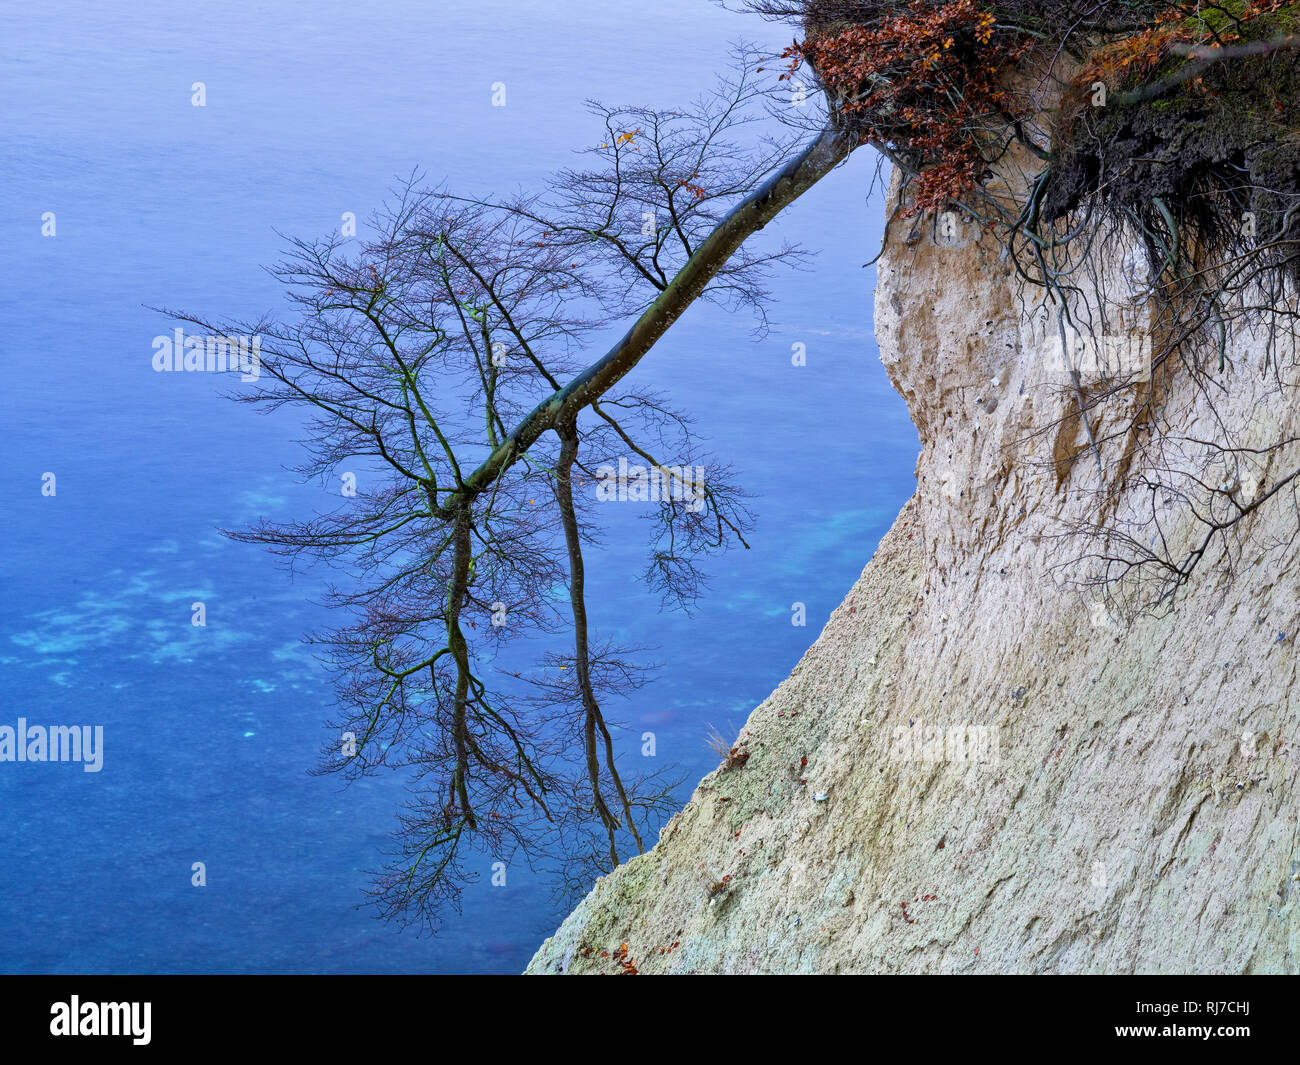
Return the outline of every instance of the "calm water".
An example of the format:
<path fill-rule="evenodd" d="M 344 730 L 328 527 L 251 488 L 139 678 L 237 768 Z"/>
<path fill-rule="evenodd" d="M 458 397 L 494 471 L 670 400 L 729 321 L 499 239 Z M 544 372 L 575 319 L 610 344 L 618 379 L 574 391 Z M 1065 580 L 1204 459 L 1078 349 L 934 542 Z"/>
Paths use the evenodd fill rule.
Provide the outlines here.
<path fill-rule="evenodd" d="M 474 5 L 403 3 L 62 3 L 46 1 L 1 15 L 0 219 L 7 241 L 0 298 L 6 498 L 0 643 L 0 721 L 103 725 L 104 770 L 0 762 L 0 970 L 10 972 L 517 972 L 563 916 L 544 882 L 512 867 L 508 887 L 473 886 L 462 911 L 433 938 L 381 923 L 357 903 L 381 859 L 403 788 L 395 778 L 352 785 L 311 775 L 331 701 L 330 681 L 299 639 L 322 622 L 320 573 L 289 574 L 261 551 L 224 540 L 215 531 L 257 518 L 304 516 L 323 500 L 282 469 L 299 458 L 293 415 L 262 417 L 217 397 L 225 382 L 204 374 L 154 374 L 151 339 L 172 326 L 146 304 L 251 318 L 280 305 L 278 286 L 259 268 L 279 256 L 279 233 L 312 236 L 332 230 L 344 210 L 364 217 L 413 166 L 468 192 L 526 188 L 601 136 L 581 105 L 589 97 L 667 107 L 698 94 L 740 36 L 779 48 L 790 32 L 695 0 L 574 5 L 556 0 L 485 0 Z M 869 310 L 882 213 L 866 196 L 875 160 L 861 152 L 772 226 L 821 252 L 812 271 L 781 279 L 771 335 L 755 343 L 748 319 L 695 307 L 636 373 L 696 415 L 715 453 L 741 469 L 760 518 L 752 545 L 712 565 L 712 591 L 694 618 L 661 612 L 641 586 L 644 538 L 615 536 L 589 559 L 592 610 L 603 634 L 656 647 L 667 667 L 617 713 L 634 731 L 655 730 L 661 763 L 678 763 L 690 787 L 717 762 L 702 743 L 708 722 L 733 732 L 792 667 L 856 576 L 911 488 L 917 437 L 878 363 Z M 508 84 L 508 107 L 489 106 L 494 81 Z M 207 603 L 207 627 L 190 626 L 190 603 Z M 206 862 L 208 886 L 190 886 L 191 862 Z M 790 625 L 792 602 L 808 604 L 808 627 Z M 790 366 L 792 343 L 807 345 L 807 367 Z M 206 83 L 207 107 L 190 106 L 193 82 Z M 57 474 L 57 496 L 41 495 L 43 473 Z M 56 237 L 41 236 L 43 213 L 55 212 Z"/>

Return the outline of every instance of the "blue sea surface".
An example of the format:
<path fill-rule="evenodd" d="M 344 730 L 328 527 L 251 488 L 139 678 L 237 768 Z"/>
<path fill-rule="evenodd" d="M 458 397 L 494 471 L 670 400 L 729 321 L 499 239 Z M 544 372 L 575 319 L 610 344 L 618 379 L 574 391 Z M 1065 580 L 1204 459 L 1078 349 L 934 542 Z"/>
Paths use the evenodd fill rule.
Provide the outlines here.
<path fill-rule="evenodd" d="M 285 471 L 303 457 L 296 414 L 261 415 L 221 397 L 231 382 L 216 375 L 154 373 L 152 339 L 175 325 L 151 305 L 249 319 L 284 307 L 279 286 L 262 268 L 284 253 L 284 236 L 316 237 L 335 229 L 345 210 L 364 218 L 413 167 L 464 192 L 505 193 L 534 185 L 602 136 L 583 101 L 674 106 L 706 89 L 739 37 L 779 51 L 792 31 L 697 0 L 609 0 L 596 6 L 549 0 L 480 0 L 472 5 L 390 2 L 43 2 L 0 14 L 0 220 L 7 242 L 0 302 L 4 426 L 0 724 L 102 724 L 104 769 L 0 761 L 0 972 L 518 972 L 565 915 L 544 878 L 512 865 L 505 888 L 482 878 L 434 937 L 378 921 L 363 896 L 384 856 L 406 784 L 395 775 L 353 784 L 313 775 L 332 702 L 331 678 L 301 638 L 333 620 L 319 604 L 328 574 L 284 568 L 263 550 L 224 539 L 218 529 L 307 515 L 326 504 L 325 488 Z M 778 277 L 771 333 L 756 341 L 748 316 L 695 306 L 629 379 L 665 391 L 695 417 L 713 452 L 738 468 L 759 518 L 751 544 L 712 563 L 710 590 L 694 616 L 662 611 L 644 586 L 645 535 L 619 511 L 612 534 L 588 557 L 590 613 L 602 636 L 655 647 L 664 669 L 620 707 L 622 759 L 638 758 L 641 731 L 657 733 L 657 762 L 681 768 L 680 802 L 717 761 L 703 741 L 710 723 L 731 736 L 806 651 L 912 490 L 917 434 L 881 369 L 872 333 L 871 294 L 883 215 L 871 188 L 877 159 L 863 149 L 768 228 L 818 251 L 811 270 Z M 491 107 L 492 83 L 506 83 L 508 106 Z M 206 603 L 206 627 L 191 626 L 191 604 Z M 807 627 L 791 625 L 792 603 L 806 603 Z M 205 863 L 207 886 L 191 886 L 191 866 Z M 206 107 L 190 105 L 194 82 L 205 83 Z M 806 345 L 807 366 L 791 366 L 794 343 Z M 41 236 L 44 213 L 54 212 L 56 236 Z M 55 473 L 57 494 L 42 495 L 43 474 Z"/>

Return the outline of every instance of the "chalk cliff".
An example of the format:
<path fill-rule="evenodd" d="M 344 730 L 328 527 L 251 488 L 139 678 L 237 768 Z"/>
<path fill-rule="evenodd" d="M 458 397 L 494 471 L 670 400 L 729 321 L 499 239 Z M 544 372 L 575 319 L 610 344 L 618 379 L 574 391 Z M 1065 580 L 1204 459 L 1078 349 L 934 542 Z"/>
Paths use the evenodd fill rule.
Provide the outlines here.
<path fill-rule="evenodd" d="M 1300 764 L 1300 701 L 1294 644 L 1300 624 L 1295 496 L 1283 491 L 1214 543 L 1171 608 L 1144 612 L 1141 597 L 1096 580 L 1104 563 L 1157 535 L 1181 559 L 1206 533 L 1168 486 L 1191 480 L 1231 501 L 1255 498 L 1287 470 L 1288 451 L 1247 462 L 1251 449 L 1300 433 L 1294 356 L 1269 355 L 1259 336 L 1234 332 L 1215 389 L 1174 373 L 1129 385 L 1080 419 L 1077 396 L 1045 358 L 1054 324 L 1041 291 L 1022 287 L 994 236 L 968 223 L 943 234 L 899 220 L 890 229 L 874 295 L 880 356 L 921 433 L 916 492 L 802 662 L 748 720 L 731 763 L 708 775 L 651 850 L 604 877 L 532 959 L 529 973 L 844 972 L 1300 972 L 1300 807 L 1293 787 Z M 1115 314 L 1140 324 L 1149 309 L 1139 261 L 1117 246 L 1107 262 Z M 1130 530 L 1133 543 L 1113 543 L 1103 530 Z M 1160 533 L 1140 520 L 1153 507 L 1161 514 Z M 1240 452 L 1197 445 L 1229 438 Z"/>

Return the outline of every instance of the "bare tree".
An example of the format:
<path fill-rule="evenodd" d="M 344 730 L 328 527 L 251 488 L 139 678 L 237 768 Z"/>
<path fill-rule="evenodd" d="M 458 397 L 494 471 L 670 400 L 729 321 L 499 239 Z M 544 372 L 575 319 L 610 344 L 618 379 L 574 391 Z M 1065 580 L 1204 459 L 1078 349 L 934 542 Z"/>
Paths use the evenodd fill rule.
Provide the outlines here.
<path fill-rule="evenodd" d="M 1148 161 L 1120 152 L 1127 117 L 1179 90 L 1181 72 L 1157 65 L 1141 85 L 1127 78 L 1104 124 L 1085 111 L 1039 114 L 1041 86 L 1065 84 L 1109 43 L 1143 36 L 1178 5 L 1095 0 L 930 3 L 764 0 L 747 6 L 804 24 L 805 39 L 785 50 L 786 78 L 805 60 L 828 98 L 805 141 L 742 135 L 772 95 L 755 83 L 752 61 L 695 106 L 673 111 L 592 106 L 602 130 L 586 166 L 565 171 L 538 194 L 498 200 L 424 188 L 414 175 L 374 219 L 370 239 L 298 241 L 277 269 L 296 312 L 287 319 L 225 324 L 179 315 L 216 334 L 261 336 L 264 372 L 256 392 L 237 397 L 271 411 L 287 405 L 308 415 L 304 475 L 331 479 L 345 465 L 359 467 L 357 495 L 309 521 L 262 525 L 230 534 L 283 555 L 336 565 L 345 577 L 330 599 L 348 621 L 317 639 L 338 674 L 339 716 L 321 768 L 354 777 L 385 766 L 408 768 L 416 778 L 391 867 L 377 881 L 375 900 L 385 914 L 434 922 L 470 876 L 469 855 L 555 859 L 570 887 L 645 846 L 648 829 L 668 801 L 667 780 L 626 772 L 606 707 L 647 679 L 640 651 L 603 641 L 586 593 L 586 551 L 599 536 L 592 504 L 627 465 L 656 511 L 647 579 L 669 602 L 688 607 L 702 588 L 701 556 L 744 542 L 752 520 L 732 473 L 703 450 L 687 415 L 624 380 L 689 306 L 701 298 L 754 311 L 761 331 L 770 269 L 799 261 L 799 249 L 746 242 L 864 142 L 880 148 L 924 194 L 914 217 L 952 207 L 997 230 L 1022 280 L 1047 290 L 1060 330 L 1104 327 L 1109 309 L 1089 303 L 1106 257 L 1093 253 L 1116 227 L 1148 249 L 1158 296 L 1156 375 L 1179 366 L 1205 395 L 1220 385 L 1224 329 L 1253 327 L 1290 299 L 1299 190 L 1284 181 L 1289 156 L 1255 155 L 1243 181 L 1235 154 L 1209 159 L 1173 197 L 1128 178 Z M 1190 467 L 1173 450 L 1196 442 L 1142 439 L 1143 425 L 1159 425 L 1159 388 L 1139 396 L 1138 412 L 1117 426 L 1095 416 L 1133 383 L 1122 379 L 1087 389 L 1076 375 L 1072 385 L 1092 455 L 1107 486 L 1095 539 L 1101 565 L 1159 573 L 1156 600 L 1166 602 L 1202 557 L 1262 504 L 1300 484 L 1283 472 L 1250 501 L 1215 480 L 1220 457 L 1249 465 L 1251 453 L 1222 435 L 1183 494 L 1210 537 L 1185 557 L 1160 548 L 1124 477 Z M 1209 56 L 1184 54 L 1205 76 L 1296 54 L 1290 47 Z M 536 670 L 511 669 L 514 644 L 532 637 L 545 648 Z M 1236 234 L 1224 224 L 1245 202 L 1260 216 L 1262 237 Z M 587 352 L 599 330 L 629 318 L 628 330 L 600 356 Z M 1119 465 L 1103 472 L 1103 450 L 1118 440 Z M 1174 67 L 1179 37 L 1155 50 Z M 1150 498 L 1180 498 L 1167 481 Z"/>
<path fill-rule="evenodd" d="M 602 641 L 587 597 L 584 550 L 599 534 L 592 506 L 623 458 L 656 504 L 647 580 L 669 601 L 688 607 L 701 588 L 700 557 L 743 540 L 752 520 L 731 473 L 702 450 L 688 418 L 646 390 L 617 387 L 686 308 L 699 298 L 754 310 L 761 330 L 767 272 L 801 257 L 795 247 L 752 248 L 743 243 L 840 162 L 860 140 L 831 124 L 800 147 L 780 138 L 741 138 L 763 99 L 749 64 L 690 109 L 594 108 L 604 127 L 588 168 L 564 171 L 540 194 L 495 202 L 424 187 L 414 174 L 373 219 L 370 239 L 295 240 L 274 273 L 285 284 L 293 315 L 219 324 L 187 313 L 177 316 L 219 335 L 260 336 L 263 374 L 255 390 L 235 397 L 269 411 L 291 406 L 308 418 L 301 475 L 331 481 L 344 469 L 356 470 L 356 493 L 311 520 L 261 524 L 227 534 L 294 560 L 328 563 L 344 575 L 328 599 L 348 620 L 314 638 L 338 676 L 338 715 L 320 767 L 352 779 L 386 766 L 413 773 L 413 797 L 400 819 L 397 850 L 373 897 L 383 914 L 434 924 L 471 878 L 470 855 L 559 862 L 561 883 L 575 888 L 645 845 L 647 832 L 670 801 L 671 780 L 620 766 L 608 704 L 647 679 L 641 652 Z M 585 354 L 596 330 L 623 316 L 635 318 L 624 336 L 598 359 Z M 534 637 L 546 651 L 533 669 L 509 668 L 514 642 Z"/>

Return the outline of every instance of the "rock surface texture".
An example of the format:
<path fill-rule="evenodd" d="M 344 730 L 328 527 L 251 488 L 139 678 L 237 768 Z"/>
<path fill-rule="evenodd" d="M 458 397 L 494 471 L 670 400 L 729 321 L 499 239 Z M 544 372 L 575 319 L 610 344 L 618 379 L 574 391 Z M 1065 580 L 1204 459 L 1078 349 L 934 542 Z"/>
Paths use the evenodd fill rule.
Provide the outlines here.
<path fill-rule="evenodd" d="M 1276 364 L 1266 369 L 1258 340 L 1234 338 L 1214 394 L 1176 377 L 1142 414 L 1152 386 L 1133 385 L 1084 425 L 1073 393 L 1044 369 L 1044 336 L 1054 328 L 1038 294 L 1018 285 L 997 241 L 968 222 L 947 244 L 902 220 L 893 225 L 879 269 L 875 320 L 882 360 L 921 433 L 916 492 L 802 662 L 750 718 L 737 743 L 742 757 L 708 775 L 650 851 L 603 877 L 529 964 L 529 973 L 765 973 L 904 972 L 1107 973 L 1300 971 L 1300 838 L 1295 782 L 1300 762 L 1300 701 L 1294 644 L 1300 624 L 1295 499 L 1284 492 L 1245 523 L 1231 566 L 1211 551 L 1172 610 L 1160 617 L 1125 611 L 1088 581 L 1090 553 L 1106 552 L 1075 530 L 1151 506 L 1145 487 L 1103 490 L 1146 460 L 1143 432 L 1201 439 L 1228 425 L 1245 447 L 1300 433 L 1295 402 L 1280 402 Z M 1212 458 L 1189 445 L 1160 455 L 1180 473 L 1214 474 Z M 1200 535 L 1195 523 L 1172 512 L 1164 526 L 1178 553 Z M 1142 315 L 1142 280 L 1117 252 L 1114 277 L 1129 278 L 1131 311 Z M 1087 430 L 1106 442 L 1094 457 Z"/>

